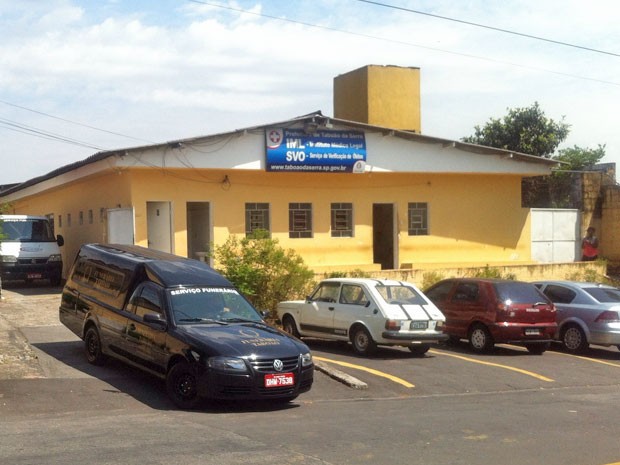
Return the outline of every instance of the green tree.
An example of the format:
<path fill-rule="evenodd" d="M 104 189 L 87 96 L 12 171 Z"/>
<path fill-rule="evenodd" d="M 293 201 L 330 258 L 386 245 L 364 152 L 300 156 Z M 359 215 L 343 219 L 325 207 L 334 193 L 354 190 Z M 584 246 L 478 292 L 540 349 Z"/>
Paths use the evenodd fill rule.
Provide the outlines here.
<path fill-rule="evenodd" d="M 472 143 L 509 150 L 552 159 L 563 162 L 552 175 L 524 178 L 522 184 L 522 203 L 524 207 L 580 208 L 581 194 L 579 190 L 578 173 L 573 172 L 590 169 L 605 156 L 605 145 L 600 145 L 594 149 L 575 146 L 560 150 L 554 155 L 558 147 L 568 136 L 571 126 L 564 122 L 564 117 L 558 122 L 546 117 L 536 101 L 532 106 L 524 108 L 508 109 L 508 114 L 502 118 L 492 118 L 483 126 L 476 126 L 474 135 L 462 138 L 464 142 Z"/>
<path fill-rule="evenodd" d="M 560 166 L 559 170 L 581 171 L 590 169 L 602 159 L 605 155 L 605 145 L 600 145 L 600 143 L 596 149 L 584 148 L 576 146 L 559 150 L 557 155 L 552 158 L 567 164 Z"/>
<path fill-rule="evenodd" d="M 215 268 L 234 284 L 252 303 L 257 309 L 274 311 L 278 302 L 303 297 L 309 292 L 313 282 L 314 274 L 304 263 L 302 258 L 291 249 L 286 250 L 281 247 L 277 239 L 270 239 L 268 232 L 260 230 L 247 237 L 239 238 L 231 235 L 223 245 L 214 247 L 213 256 L 216 264 Z"/>
<path fill-rule="evenodd" d="M 580 172 L 590 170 L 605 156 L 605 146 L 599 144 L 597 148 L 584 148 L 576 146 L 559 150 L 557 155 L 553 155 L 552 159 L 563 162 L 550 176 L 524 178 L 522 185 L 522 202 L 525 207 L 534 208 L 582 208 L 581 177 Z"/>
<path fill-rule="evenodd" d="M 555 151 L 561 142 L 565 140 L 570 130 L 570 125 L 564 122 L 564 117 L 558 122 L 546 117 L 536 101 L 531 107 L 508 109 L 508 114 L 500 119 L 492 118 L 483 126 L 475 126 L 475 132 L 473 136 L 469 136 L 461 139 L 465 142 L 488 146 L 544 157 L 550 157 Z"/>

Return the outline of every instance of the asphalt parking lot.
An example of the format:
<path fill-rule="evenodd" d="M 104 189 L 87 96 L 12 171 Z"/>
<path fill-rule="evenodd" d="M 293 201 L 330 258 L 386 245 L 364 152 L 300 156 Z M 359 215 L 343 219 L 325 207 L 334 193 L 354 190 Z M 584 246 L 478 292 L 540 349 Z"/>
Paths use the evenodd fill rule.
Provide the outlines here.
<path fill-rule="evenodd" d="M 619 465 L 617 412 L 620 401 L 620 352 L 615 348 L 596 347 L 587 354 L 577 357 L 553 349 L 542 355 L 531 355 L 523 348 L 503 344 L 489 355 L 473 355 L 465 345 L 436 345 L 424 356 L 415 356 L 405 349 L 381 348 L 370 358 L 356 356 L 349 345 L 315 340 L 306 340 L 322 370 L 316 372 L 313 389 L 285 407 L 227 404 L 211 406 L 196 412 L 179 411 L 166 396 L 162 381 L 113 361 L 101 367 L 87 364 L 82 342 L 57 321 L 60 289 L 36 285 L 6 288 L 0 306 L 0 423 L 0 456 L 7 465 L 80 463 L 111 464 L 174 463 L 231 465 L 240 463 L 331 464 L 425 464 L 446 465 L 478 463 L 482 465 L 505 463 L 561 465 Z M 96 440 L 97 454 L 83 444 L 105 437 L 107 441 Z"/>
<path fill-rule="evenodd" d="M 521 390 L 554 389 L 589 385 L 608 386 L 617 385 L 620 378 L 620 351 L 616 348 L 592 347 L 587 354 L 575 356 L 554 348 L 541 355 L 530 355 L 525 348 L 509 345 L 498 345 L 491 354 L 479 355 L 470 352 L 465 342 L 459 345 L 438 344 L 422 357 L 412 355 L 407 349 L 381 348 L 371 357 L 361 357 L 354 354 L 350 346 L 343 343 L 306 339 L 313 353 L 319 369 L 316 385 L 311 392 L 301 397 L 302 401 L 336 396 L 360 399 L 481 393 L 496 393 Z M 58 322 L 58 307 L 60 299 L 60 289 L 34 284 L 27 287 L 9 287 L 4 289 L 0 309 L 0 379 L 24 379 L 57 377 L 110 376 L 109 370 L 127 370 L 121 366 L 102 368 L 89 366 L 86 362 L 82 350 L 83 343 Z"/>

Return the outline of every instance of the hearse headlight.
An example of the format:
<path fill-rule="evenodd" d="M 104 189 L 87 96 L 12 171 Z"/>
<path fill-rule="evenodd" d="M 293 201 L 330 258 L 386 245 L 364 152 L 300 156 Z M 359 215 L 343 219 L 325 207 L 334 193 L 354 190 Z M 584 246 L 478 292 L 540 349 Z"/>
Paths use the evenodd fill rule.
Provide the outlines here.
<path fill-rule="evenodd" d="M 16 256 L 8 255 L 0 255 L 0 261 L 4 263 L 15 263 L 17 262 L 17 258 Z"/>
<path fill-rule="evenodd" d="M 218 356 L 210 357 L 207 362 L 209 368 L 223 371 L 236 372 L 238 373 L 247 372 L 248 370 L 244 360 L 240 358 L 234 357 Z"/>
<path fill-rule="evenodd" d="M 301 355 L 302 368 L 303 367 L 307 367 L 312 365 L 313 363 L 313 361 L 311 353 L 308 352 Z"/>
<path fill-rule="evenodd" d="M 53 254 L 49 256 L 48 261 L 49 262 L 58 262 L 62 261 L 62 258 L 60 254 Z"/>

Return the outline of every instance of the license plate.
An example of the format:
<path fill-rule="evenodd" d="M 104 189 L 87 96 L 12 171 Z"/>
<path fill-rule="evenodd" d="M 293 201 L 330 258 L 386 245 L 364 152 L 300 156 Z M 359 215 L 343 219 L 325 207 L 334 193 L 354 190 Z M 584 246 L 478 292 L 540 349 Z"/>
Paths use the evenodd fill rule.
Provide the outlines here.
<path fill-rule="evenodd" d="M 525 335 L 540 335 L 540 329 L 525 329 Z"/>
<path fill-rule="evenodd" d="M 264 384 L 266 388 L 280 387 L 285 386 L 290 386 L 294 385 L 294 373 L 283 373 L 281 374 L 266 374 L 264 380 Z"/>
<path fill-rule="evenodd" d="M 426 321 L 412 321 L 410 325 L 410 329 L 415 330 L 423 329 L 427 329 L 428 327 L 428 322 Z"/>
<path fill-rule="evenodd" d="M 38 279 L 42 278 L 42 274 L 40 273 L 28 273 L 27 275 L 27 279 Z"/>

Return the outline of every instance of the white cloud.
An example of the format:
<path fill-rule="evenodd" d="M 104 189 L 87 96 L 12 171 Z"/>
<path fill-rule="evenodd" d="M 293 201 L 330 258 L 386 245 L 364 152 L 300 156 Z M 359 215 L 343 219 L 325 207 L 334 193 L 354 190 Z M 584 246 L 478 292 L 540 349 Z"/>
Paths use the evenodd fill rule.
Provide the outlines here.
<path fill-rule="evenodd" d="M 387 9 L 357 1 L 239 1 L 229 3 L 230 9 L 177 1 L 137 2 L 139 8 L 117 0 L 95 3 L 75 0 L 21 1 L 0 0 L 0 100 L 146 140 L 159 141 L 202 135 L 285 119 L 319 109 L 331 114 L 333 77 L 368 64 L 387 64 L 422 68 L 422 128 L 429 135 L 456 139 L 472 133 L 474 126 L 505 114 L 507 108 L 528 106 L 537 100 L 549 118 L 559 119 L 564 115 L 573 128 L 567 145 L 591 146 L 607 142 L 609 161 L 620 161 L 620 138 L 615 127 L 615 114 L 620 95 L 620 58 L 402 11 Z M 592 0 L 585 9 L 581 1 L 541 0 L 537 2 L 510 0 L 503 2 L 430 0 L 398 2 L 412 9 L 619 53 L 620 31 L 616 24 L 620 7 L 615 1 Z M 44 141 L 11 131 L 0 125 L 0 165 L 11 159 L 12 170 L 0 170 L 0 184 L 28 179 L 92 154 L 93 150 Z M 84 140 L 104 149 L 135 145 L 135 141 L 71 125 L 0 103 L 0 119 L 20 122 Z M 252 14 L 242 14 L 233 9 L 244 9 Z"/>

